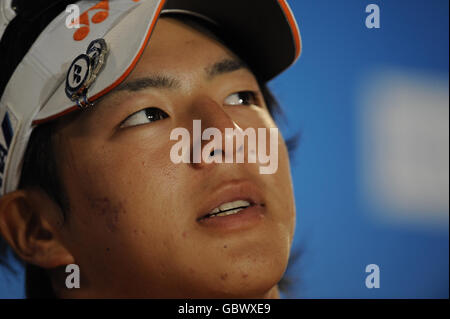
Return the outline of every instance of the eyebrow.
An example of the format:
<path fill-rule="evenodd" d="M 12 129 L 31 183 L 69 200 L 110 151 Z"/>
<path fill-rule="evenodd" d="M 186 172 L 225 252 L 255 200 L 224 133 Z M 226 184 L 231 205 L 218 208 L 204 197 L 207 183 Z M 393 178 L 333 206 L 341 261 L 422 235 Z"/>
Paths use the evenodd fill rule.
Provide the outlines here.
<path fill-rule="evenodd" d="M 151 88 L 166 89 L 178 89 L 182 87 L 181 83 L 178 79 L 162 75 L 151 75 L 146 77 L 136 79 L 129 82 L 123 83 L 116 88 L 115 91 L 126 91 L 135 92 Z M 242 62 L 235 59 L 226 58 L 209 66 L 204 69 L 206 76 L 209 81 L 220 75 L 233 72 L 242 69 L 250 69 Z"/>
<path fill-rule="evenodd" d="M 242 61 L 228 58 L 217 62 L 210 66 L 204 69 L 207 75 L 208 80 L 212 80 L 214 77 L 242 69 L 248 69 L 248 68 Z"/>
<path fill-rule="evenodd" d="M 116 88 L 116 91 L 133 91 L 131 92 L 139 91 L 150 88 L 158 88 L 173 89 L 181 87 L 181 83 L 176 79 L 165 76 L 157 75 L 145 77 L 143 78 L 139 78 L 135 80 L 125 83 L 123 83 Z"/>

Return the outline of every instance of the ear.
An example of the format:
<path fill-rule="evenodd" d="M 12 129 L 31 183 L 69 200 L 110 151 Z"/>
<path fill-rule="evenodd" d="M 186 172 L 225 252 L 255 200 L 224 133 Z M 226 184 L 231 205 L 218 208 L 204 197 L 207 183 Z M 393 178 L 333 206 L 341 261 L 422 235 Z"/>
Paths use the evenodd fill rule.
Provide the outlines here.
<path fill-rule="evenodd" d="M 62 243 L 63 222 L 61 209 L 49 197 L 46 193 L 40 190 L 35 189 L 31 190 L 20 190 L 12 192 L 0 197 L 0 233 L 20 258 L 26 262 L 36 265 L 42 268 L 49 269 L 69 264 L 74 263 L 74 258 L 66 247 Z"/>

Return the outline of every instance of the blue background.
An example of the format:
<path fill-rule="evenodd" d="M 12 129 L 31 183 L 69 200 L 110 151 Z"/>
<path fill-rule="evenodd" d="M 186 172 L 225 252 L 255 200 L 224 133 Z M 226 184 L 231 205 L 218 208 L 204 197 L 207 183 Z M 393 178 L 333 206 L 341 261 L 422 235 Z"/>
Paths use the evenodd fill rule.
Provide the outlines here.
<path fill-rule="evenodd" d="M 386 65 L 402 68 L 427 71 L 448 80 L 449 60 L 448 24 L 449 1 L 445 0 L 384 1 L 360 0 L 332 1 L 289 1 L 302 33 L 303 52 L 299 61 L 270 84 L 286 113 L 287 123 L 281 125 L 286 137 L 300 131 L 302 135 L 301 142 L 293 157 L 292 168 L 297 208 L 297 225 L 293 254 L 300 257 L 291 261 L 286 278 L 292 283 L 283 296 L 291 298 L 449 298 L 449 250 L 448 225 L 437 229 L 404 227 L 398 224 L 380 223 L 370 216 L 378 213 L 363 198 L 359 185 L 357 128 L 360 88 L 361 80 L 368 71 Z M 23 277 L 20 267 L 16 265 L 19 273 L 13 277 L 5 268 L 0 268 L 0 298 L 20 298 L 24 296 Z M 365 266 L 373 263 L 380 265 L 381 288 L 368 290 L 365 285 Z M 381 10 L 381 29 L 369 29 L 365 28 L 366 6 L 371 3 L 378 4 Z"/>

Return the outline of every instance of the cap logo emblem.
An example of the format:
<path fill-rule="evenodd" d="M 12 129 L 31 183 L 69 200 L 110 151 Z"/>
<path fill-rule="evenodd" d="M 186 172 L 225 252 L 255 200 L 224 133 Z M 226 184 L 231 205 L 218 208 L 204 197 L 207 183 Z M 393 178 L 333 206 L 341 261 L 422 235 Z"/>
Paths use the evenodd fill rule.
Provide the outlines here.
<path fill-rule="evenodd" d="M 101 71 L 105 61 L 108 50 L 107 44 L 104 39 L 97 39 L 90 43 L 85 54 L 81 54 L 75 58 L 68 70 L 66 78 L 65 92 L 69 99 L 77 103 L 80 108 L 85 108 L 91 106 L 91 104 L 88 100 L 87 96 L 88 90 L 95 80 L 97 76 Z"/>

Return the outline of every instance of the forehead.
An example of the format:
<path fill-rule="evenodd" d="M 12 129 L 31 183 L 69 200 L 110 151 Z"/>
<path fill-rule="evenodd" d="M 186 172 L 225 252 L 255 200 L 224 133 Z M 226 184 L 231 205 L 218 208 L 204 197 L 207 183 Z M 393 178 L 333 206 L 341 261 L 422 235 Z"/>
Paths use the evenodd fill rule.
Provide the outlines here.
<path fill-rule="evenodd" d="M 159 20 L 148 44 L 140 60 L 127 80 L 146 76 L 149 71 L 154 74 L 175 72 L 180 73 L 203 71 L 206 66 L 214 62 L 228 58 L 239 61 L 239 58 L 212 32 L 206 27 L 191 19 L 184 17 L 182 19 L 170 17 L 162 17 Z"/>

